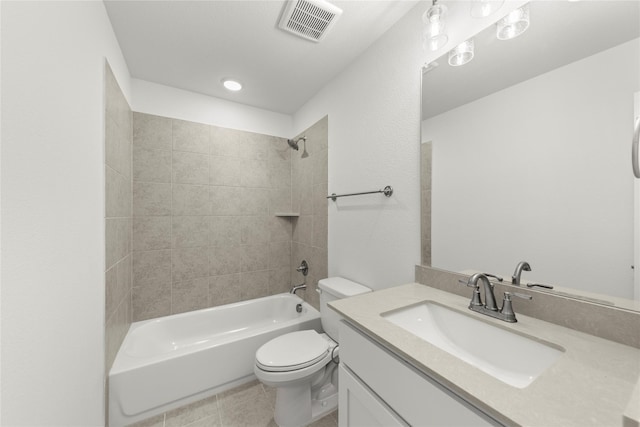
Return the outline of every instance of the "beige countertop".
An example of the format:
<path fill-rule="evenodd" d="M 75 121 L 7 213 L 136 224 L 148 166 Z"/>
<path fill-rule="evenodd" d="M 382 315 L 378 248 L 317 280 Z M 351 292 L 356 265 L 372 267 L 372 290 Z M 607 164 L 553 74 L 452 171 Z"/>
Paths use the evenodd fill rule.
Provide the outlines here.
<path fill-rule="evenodd" d="M 468 310 L 469 299 L 420 284 L 413 283 L 332 302 L 331 306 L 357 327 L 399 356 L 476 406 L 506 424 L 528 426 L 623 426 L 623 414 L 637 413 L 635 406 L 640 402 L 630 402 L 640 374 L 640 349 L 620 344 L 523 315 L 518 315 L 518 323 L 511 324 Z M 565 350 L 563 355 L 531 384 L 522 389 L 510 386 L 384 319 L 379 314 L 428 300 L 434 301 L 489 323 L 557 345 Z M 518 304 L 535 302 L 514 301 L 514 311 L 518 314 Z"/>

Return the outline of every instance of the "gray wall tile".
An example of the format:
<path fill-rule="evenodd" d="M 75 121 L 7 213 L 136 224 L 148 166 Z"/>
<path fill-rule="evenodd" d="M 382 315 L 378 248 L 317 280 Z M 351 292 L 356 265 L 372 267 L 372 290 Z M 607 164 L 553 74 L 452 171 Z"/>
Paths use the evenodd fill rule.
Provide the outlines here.
<path fill-rule="evenodd" d="M 284 138 L 270 136 L 135 113 L 134 117 L 133 202 L 135 252 L 133 256 L 133 316 L 136 320 L 185 311 L 288 291 L 293 281 L 301 281 L 301 275 L 294 270 L 303 257 L 307 257 L 315 274 L 308 276 L 308 281 L 315 281 L 326 273 L 326 222 L 327 202 L 319 197 L 326 196 L 326 142 L 317 140 L 326 130 L 307 130 L 307 158 L 301 159 L 302 151 L 292 151 Z M 302 219 L 276 218 L 274 212 L 289 211 L 301 206 L 305 215 Z M 327 126 L 325 118 L 318 126 Z M 294 223 L 300 227 L 294 234 Z"/>
<path fill-rule="evenodd" d="M 244 148 L 243 142 L 246 137 L 244 132 L 236 130 L 212 126 L 210 130 L 211 146 L 211 155 L 215 156 L 236 157 L 240 157 L 240 154 Z"/>
<path fill-rule="evenodd" d="M 174 119 L 172 122 L 173 128 L 173 149 L 175 150 L 209 154 L 209 139 L 210 131 L 209 126 L 203 124 Z"/>
<path fill-rule="evenodd" d="M 240 291 L 240 273 L 234 274 L 218 276 L 209 276 L 209 301 L 211 306 L 217 306 L 237 302 L 241 300 Z"/>
<path fill-rule="evenodd" d="M 241 186 L 242 176 L 244 172 L 242 168 L 242 159 L 235 157 L 215 156 L 211 156 L 210 159 L 209 180 L 209 184 L 215 186 Z"/>
<path fill-rule="evenodd" d="M 241 273 L 241 296 L 243 300 L 258 298 L 270 295 L 269 294 L 269 270 L 263 270 L 261 271 L 254 271 Z"/>
<path fill-rule="evenodd" d="M 127 133 L 129 131 L 124 129 L 117 124 L 113 118 L 107 116 L 105 120 L 105 129 L 106 133 L 105 140 L 105 158 L 106 164 L 127 178 L 131 178 L 131 163 L 132 157 L 131 146 L 131 135 Z"/>
<path fill-rule="evenodd" d="M 198 278 L 207 277 L 209 272 L 209 255 L 206 247 L 196 247 L 194 248 L 174 248 L 172 251 L 172 273 L 173 283 L 187 281 Z"/>
<path fill-rule="evenodd" d="M 262 270 L 267 270 L 269 267 L 269 245 L 265 243 L 261 244 L 245 245 L 242 246 L 241 261 L 241 272 L 255 271 Z"/>
<path fill-rule="evenodd" d="M 293 236 L 292 219 L 287 217 L 274 217 L 270 217 L 269 226 L 269 231 L 270 235 L 269 242 L 275 242 L 284 241 L 291 242 Z"/>
<path fill-rule="evenodd" d="M 262 159 L 251 158 L 247 159 L 242 159 L 240 165 L 243 172 L 241 176 L 240 182 L 243 187 L 269 187 L 270 181 L 269 168 L 267 163 Z"/>
<path fill-rule="evenodd" d="M 105 206 L 106 208 L 105 217 L 126 217 L 131 216 L 131 205 L 132 201 L 131 184 L 131 179 L 119 173 L 107 165 L 105 168 L 106 201 Z"/>
<path fill-rule="evenodd" d="M 269 254 L 268 267 L 269 269 L 273 269 L 281 267 L 288 267 L 290 264 L 291 254 L 292 256 L 291 247 L 291 241 L 283 241 L 279 242 L 269 243 L 268 248 L 268 256 Z"/>
<path fill-rule="evenodd" d="M 209 185 L 209 156 L 205 154 L 200 154 L 196 153 L 173 151 L 172 168 L 172 182 L 186 184 L 194 184 Z"/>
<path fill-rule="evenodd" d="M 171 310 L 173 314 L 206 308 L 209 306 L 208 296 L 209 294 L 209 277 L 204 277 L 172 284 L 172 306 Z"/>
<path fill-rule="evenodd" d="M 176 216 L 201 215 L 211 215 L 211 204 L 209 200 L 209 187 L 202 185 L 174 184 L 173 187 L 172 214 Z"/>
<path fill-rule="evenodd" d="M 204 216 L 174 216 L 172 220 L 172 247 L 175 248 L 201 247 L 205 247 L 209 245 L 210 236 L 209 232 L 210 226 L 210 217 Z"/>
<path fill-rule="evenodd" d="M 214 276 L 225 275 L 239 273 L 241 270 L 241 264 L 242 250 L 241 246 L 213 246 L 209 248 L 209 275 Z"/>
<path fill-rule="evenodd" d="M 108 218 L 105 220 L 106 268 L 108 269 L 127 256 L 131 251 L 132 240 L 131 231 L 131 218 Z"/>
<path fill-rule="evenodd" d="M 133 216 L 163 216 L 171 214 L 171 184 L 161 183 L 153 183 L 133 182 Z"/>
<path fill-rule="evenodd" d="M 171 271 L 171 250 L 156 250 L 152 251 L 133 252 L 133 287 L 156 287 L 164 283 L 170 283 Z"/>
<path fill-rule="evenodd" d="M 171 217 L 167 216 L 147 216 L 143 217 L 137 217 L 133 219 L 133 250 L 138 251 L 164 249 L 171 248 Z"/>
<path fill-rule="evenodd" d="M 171 119 L 142 113 L 133 112 L 133 142 L 134 146 L 142 148 L 158 150 L 172 150 L 172 126 Z"/>
<path fill-rule="evenodd" d="M 133 287 L 132 291 L 133 317 L 134 322 L 159 317 L 166 316 L 171 314 L 171 283 L 161 283 L 157 287 Z"/>
<path fill-rule="evenodd" d="M 238 216 L 250 213 L 245 209 L 243 205 L 246 189 L 239 187 L 211 186 L 210 189 L 211 211 L 213 215 L 220 216 Z"/>
<path fill-rule="evenodd" d="M 105 128 L 105 165 L 105 298 L 105 373 L 109 371 L 115 359 L 117 352 L 132 321 L 131 297 L 132 255 L 132 112 L 108 64 L 105 62 L 105 108 L 104 112 Z"/>
<path fill-rule="evenodd" d="M 242 223 L 241 218 L 234 216 L 212 216 L 210 219 L 210 246 L 236 246 L 242 244 Z"/>
<path fill-rule="evenodd" d="M 171 151 L 161 150 L 151 150 L 146 148 L 135 146 L 133 149 L 133 180 L 144 182 L 167 183 L 171 182 L 171 173 L 172 155 Z"/>
<path fill-rule="evenodd" d="M 270 241 L 270 232 L 269 225 L 271 217 L 264 215 L 260 216 L 247 216 L 241 218 L 242 229 L 241 236 L 241 244 L 251 244 L 264 243 Z"/>

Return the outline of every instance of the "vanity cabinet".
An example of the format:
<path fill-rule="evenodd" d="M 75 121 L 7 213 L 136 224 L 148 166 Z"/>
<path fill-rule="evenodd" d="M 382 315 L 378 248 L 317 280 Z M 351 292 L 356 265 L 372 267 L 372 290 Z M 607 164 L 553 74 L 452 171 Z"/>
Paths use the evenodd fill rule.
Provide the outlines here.
<path fill-rule="evenodd" d="M 401 359 L 343 320 L 340 327 L 340 346 L 339 427 L 404 426 L 493 426 L 501 424 L 491 418 Z"/>

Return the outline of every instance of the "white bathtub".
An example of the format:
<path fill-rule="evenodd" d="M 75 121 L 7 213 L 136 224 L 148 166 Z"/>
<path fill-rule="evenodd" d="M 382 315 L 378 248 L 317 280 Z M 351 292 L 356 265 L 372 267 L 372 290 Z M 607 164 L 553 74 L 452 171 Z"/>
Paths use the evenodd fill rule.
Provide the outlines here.
<path fill-rule="evenodd" d="M 315 329 L 321 332 L 320 313 L 295 295 L 279 294 L 271 296 L 227 305 L 133 323 L 130 328 L 117 355 L 109 374 L 109 423 L 110 427 L 126 425 L 213 395 L 254 379 L 253 369 L 256 350 L 270 339 L 288 332 L 306 329 Z M 302 304 L 302 313 L 296 311 L 296 304 Z"/>

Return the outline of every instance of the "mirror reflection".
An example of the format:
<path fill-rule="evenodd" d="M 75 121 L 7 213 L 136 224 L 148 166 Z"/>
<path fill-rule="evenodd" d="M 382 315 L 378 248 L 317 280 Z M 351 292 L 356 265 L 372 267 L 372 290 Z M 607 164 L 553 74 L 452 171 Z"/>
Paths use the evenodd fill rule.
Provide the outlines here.
<path fill-rule="evenodd" d="M 638 242 L 638 232 L 634 230 L 634 203 L 640 203 L 640 188 L 633 178 L 630 160 L 634 118 L 634 96 L 637 104 L 640 87 L 640 3 L 633 1 L 530 2 L 530 28 L 517 38 L 505 41 L 497 39 L 495 25 L 474 36 L 475 54 L 472 61 L 460 67 L 449 66 L 445 55 L 423 71 L 422 141 L 426 151 L 431 151 L 431 165 L 423 165 L 423 181 L 423 196 L 430 194 L 423 217 L 423 225 L 431 221 L 430 234 L 423 234 L 423 263 L 457 272 L 485 272 L 501 275 L 509 282 L 519 261 L 528 261 L 532 271 L 522 271 L 522 284 L 536 283 L 554 286 L 554 292 L 587 295 L 596 302 L 619 304 L 619 299 L 639 298 L 640 283 L 633 267 L 640 264 L 634 252 L 634 237 Z M 424 177 L 425 170 L 431 170 L 430 180 Z"/>

